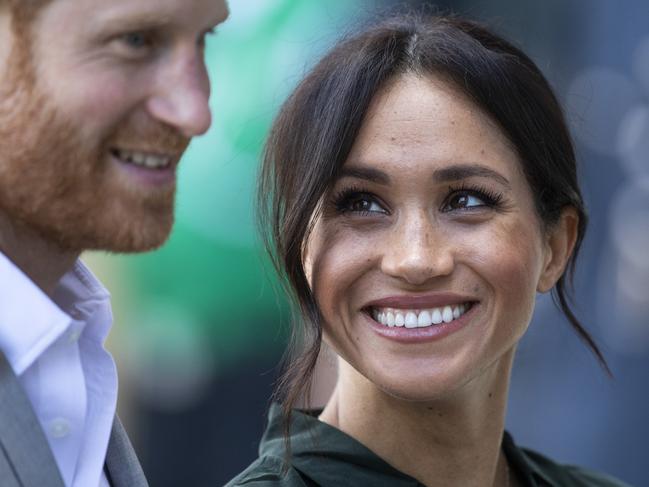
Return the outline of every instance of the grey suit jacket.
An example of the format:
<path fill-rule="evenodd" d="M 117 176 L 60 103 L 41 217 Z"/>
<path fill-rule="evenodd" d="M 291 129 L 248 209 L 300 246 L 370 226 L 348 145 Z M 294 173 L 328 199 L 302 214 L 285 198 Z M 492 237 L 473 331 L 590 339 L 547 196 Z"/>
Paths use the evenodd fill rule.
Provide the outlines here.
<path fill-rule="evenodd" d="M 54 458 L 42 429 L 27 397 L 3 354 L 0 352 L 0 487 L 65 487 Z M 148 485 L 134 451 L 117 416 L 113 425 L 106 458 L 105 470 L 110 483 L 114 487 L 147 487 Z"/>

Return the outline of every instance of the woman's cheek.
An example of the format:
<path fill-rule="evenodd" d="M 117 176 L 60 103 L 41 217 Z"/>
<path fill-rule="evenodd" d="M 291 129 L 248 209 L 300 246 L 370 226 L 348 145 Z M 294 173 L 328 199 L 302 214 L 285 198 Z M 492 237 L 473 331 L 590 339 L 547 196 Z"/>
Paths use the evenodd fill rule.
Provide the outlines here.
<path fill-rule="evenodd" d="M 467 260 L 471 262 L 475 271 L 490 289 L 494 307 L 508 311 L 513 320 L 511 323 L 514 327 L 522 321 L 527 325 L 534 307 L 537 283 L 543 261 L 539 233 L 531 226 L 520 223 L 505 224 L 491 229 L 481 238 L 471 238 L 471 257 Z"/>
<path fill-rule="evenodd" d="M 307 259 L 310 263 L 310 269 L 311 281 L 316 299 L 326 319 L 330 319 L 335 315 L 339 315 L 350 306 L 350 298 L 353 293 L 353 284 L 359 279 L 370 269 L 375 258 L 376 245 L 372 238 L 349 227 L 330 226 L 323 225 L 314 232 Z"/>

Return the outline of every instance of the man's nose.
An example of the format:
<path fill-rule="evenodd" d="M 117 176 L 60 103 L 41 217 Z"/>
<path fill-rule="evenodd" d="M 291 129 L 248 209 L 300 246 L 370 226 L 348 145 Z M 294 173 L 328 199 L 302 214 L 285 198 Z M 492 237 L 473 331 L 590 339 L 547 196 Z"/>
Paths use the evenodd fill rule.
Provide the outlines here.
<path fill-rule="evenodd" d="M 453 271 L 454 263 L 454 254 L 448 239 L 444 232 L 425 210 L 421 210 L 414 213 L 401 217 L 399 222 L 390 229 L 391 235 L 384 241 L 384 249 L 381 263 L 382 273 L 402 280 L 412 285 L 421 285 L 433 278 L 448 275 Z"/>
<path fill-rule="evenodd" d="M 176 128 L 181 133 L 187 137 L 191 137 L 203 134 L 208 130 L 211 124 L 211 114 L 209 106 L 210 84 L 203 58 L 201 53 L 194 48 L 193 52 L 178 53 L 161 68 L 156 76 L 155 85 L 147 104 L 148 111 L 154 118 Z"/>

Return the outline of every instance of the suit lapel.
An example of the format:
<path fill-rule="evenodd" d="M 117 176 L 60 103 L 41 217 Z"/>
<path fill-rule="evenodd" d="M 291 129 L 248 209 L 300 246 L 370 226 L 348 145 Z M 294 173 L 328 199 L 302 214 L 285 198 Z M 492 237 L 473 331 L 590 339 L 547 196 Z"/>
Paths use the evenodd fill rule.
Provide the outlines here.
<path fill-rule="evenodd" d="M 134 450 L 118 417 L 116 415 L 113 425 L 106 457 L 106 467 L 112 487 L 149 487 Z"/>
<path fill-rule="evenodd" d="M 0 481 L 7 476 L 15 476 L 21 485 L 30 486 L 45 485 L 55 487 L 64 487 L 62 479 L 46 438 L 28 399 L 6 359 L 0 352 L 0 444 L 2 451 L 11 467 L 13 472 L 0 472 Z"/>
<path fill-rule="evenodd" d="M 48 442 L 28 399 L 5 357 L 0 352 L 0 458 L 0 478 L 0 485 L 14 485 L 60 487 L 65 487 Z M 149 487 L 132 446 L 120 421 L 115 417 L 106 456 L 106 466 L 112 487 Z"/>

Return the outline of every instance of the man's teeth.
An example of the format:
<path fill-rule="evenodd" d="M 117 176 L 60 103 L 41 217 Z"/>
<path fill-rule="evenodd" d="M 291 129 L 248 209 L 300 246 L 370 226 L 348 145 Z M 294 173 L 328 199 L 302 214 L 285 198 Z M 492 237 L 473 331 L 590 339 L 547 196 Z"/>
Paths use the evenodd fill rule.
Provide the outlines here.
<path fill-rule="evenodd" d="M 115 153 L 118 158 L 126 162 L 143 167 L 156 169 L 160 168 L 164 168 L 170 165 L 171 161 L 170 157 L 141 152 L 121 150 L 117 149 Z"/>
<path fill-rule="evenodd" d="M 372 308 L 372 315 L 374 320 L 388 327 L 400 327 L 411 328 L 426 327 L 443 323 L 448 323 L 460 317 L 472 306 L 469 302 L 464 304 L 454 305 L 418 310 L 413 310 L 386 308 Z"/>

